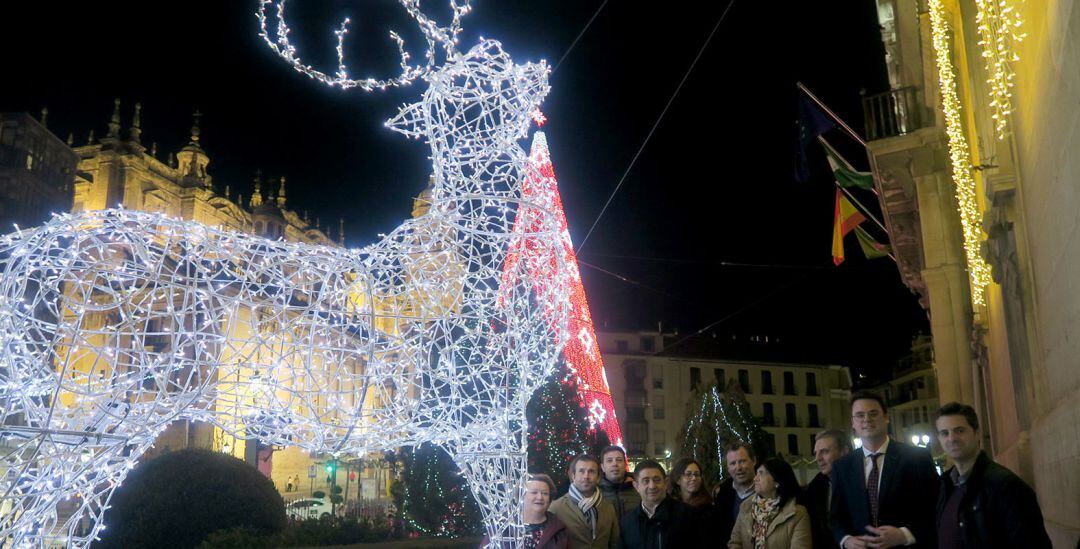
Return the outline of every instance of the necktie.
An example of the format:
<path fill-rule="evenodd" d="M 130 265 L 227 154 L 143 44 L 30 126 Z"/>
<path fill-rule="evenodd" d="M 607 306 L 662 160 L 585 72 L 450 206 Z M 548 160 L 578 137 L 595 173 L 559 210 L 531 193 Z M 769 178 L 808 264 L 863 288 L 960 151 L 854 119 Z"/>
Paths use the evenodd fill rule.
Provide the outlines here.
<path fill-rule="evenodd" d="M 876 453 L 868 455 L 872 461 L 872 467 L 867 480 L 867 491 L 872 525 L 876 527 L 878 523 L 879 504 L 878 493 L 879 475 L 878 458 L 880 454 Z"/>

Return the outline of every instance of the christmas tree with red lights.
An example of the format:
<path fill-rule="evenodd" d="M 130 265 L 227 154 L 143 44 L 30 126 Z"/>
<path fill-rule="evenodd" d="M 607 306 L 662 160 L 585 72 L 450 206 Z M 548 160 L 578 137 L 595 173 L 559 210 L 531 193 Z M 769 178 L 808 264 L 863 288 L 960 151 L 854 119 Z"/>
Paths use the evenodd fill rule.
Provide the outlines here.
<path fill-rule="evenodd" d="M 518 262 L 524 262 L 526 271 L 535 285 L 568 284 L 572 310 L 560 368 L 556 375 L 559 381 L 574 387 L 579 405 L 584 408 L 589 432 L 595 438 L 601 432 L 613 443 L 622 445 L 621 430 L 614 411 L 613 402 L 580 274 L 544 133 L 537 131 L 534 135 L 530 155 L 531 168 L 523 185 L 523 203 L 540 204 L 555 214 L 559 239 L 558 254 L 567 274 L 565 279 L 553 280 L 553 270 L 529 255 L 530 241 L 522 238 L 519 245 L 510 251 L 504 271 L 509 272 L 518 267 Z M 539 232 L 542 227 L 539 214 L 524 207 L 515 225 L 515 232 Z M 542 124 L 544 115 L 537 113 L 537 122 Z M 556 396 L 549 393 L 545 398 Z"/>

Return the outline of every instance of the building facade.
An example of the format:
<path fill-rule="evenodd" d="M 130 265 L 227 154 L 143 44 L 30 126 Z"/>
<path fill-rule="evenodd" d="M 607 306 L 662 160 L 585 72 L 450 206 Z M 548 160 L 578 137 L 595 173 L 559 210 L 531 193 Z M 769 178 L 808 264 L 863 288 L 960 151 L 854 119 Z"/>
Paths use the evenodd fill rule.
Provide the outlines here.
<path fill-rule="evenodd" d="M 903 441 L 923 446 L 933 447 L 936 442 L 933 414 L 941 405 L 938 392 L 937 381 L 933 365 L 932 341 L 928 336 L 917 336 L 913 343 L 911 355 L 899 361 L 892 371 L 889 380 L 872 388 L 886 400 L 889 411 L 891 436 Z M 935 453 L 939 453 L 940 448 L 935 448 Z"/>
<path fill-rule="evenodd" d="M 982 420 L 985 450 L 1027 480 L 1036 490 L 1055 547 L 1074 547 L 1080 537 L 1080 404 L 1080 292 L 1073 283 L 1075 267 L 1080 268 L 1080 238 L 1076 229 L 1080 204 L 1080 167 L 1077 163 L 1080 89 L 1080 8 L 1075 1 L 876 0 L 891 91 L 864 99 L 870 157 L 903 281 L 919 295 L 930 317 L 940 401 L 958 400 L 975 405 Z"/>
<path fill-rule="evenodd" d="M 851 380 L 849 370 L 842 366 L 725 359 L 719 351 L 710 352 L 708 346 L 669 346 L 683 338 L 675 334 L 654 332 L 600 332 L 598 336 L 617 415 L 623 428 L 625 446 L 631 459 L 649 458 L 673 461 L 681 458 L 680 435 L 687 422 L 687 406 L 694 392 L 715 381 L 721 388 L 730 383 L 740 384 L 753 414 L 760 419 L 766 432 L 772 438 L 767 443 L 794 464 L 801 481 L 805 482 L 818 471 L 813 459 L 814 435 L 825 428 L 846 428 L 850 426 L 848 400 L 851 393 Z"/>
<path fill-rule="evenodd" d="M 72 149 L 46 128 L 47 111 L 43 111 L 40 121 L 25 113 L 0 113 L 0 202 L 0 232 L 14 231 L 13 224 L 19 227 L 30 227 L 38 225 L 47 220 L 51 214 L 67 211 L 71 204 L 70 198 L 79 159 Z"/>
<path fill-rule="evenodd" d="M 35 226 L 48 218 L 44 211 L 87 211 L 116 207 L 161 213 L 215 227 L 288 241 L 329 246 L 344 245 L 341 230 L 336 241 L 298 212 L 289 208 L 285 177 L 265 182 L 257 173 L 253 194 L 247 202 L 232 193 L 229 185 L 215 182 L 209 171 L 210 156 L 202 146 L 198 112 L 187 144 L 163 160 L 153 145 L 149 149 L 142 143 L 141 105 L 135 105 L 128 128 L 121 125 L 121 103 L 117 100 L 105 135 L 96 140 L 92 132 L 87 142 L 77 146 L 66 145 L 49 132 L 44 124 L 24 114 L 0 114 L 0 170 L 0 205 L 17 205 L 1 212 Z M 178 421 L 161 434 L 146 457 L 181 448 L 202 448 L 227 453 L 250 463 L 268 476 L 286 498 L 289 485 L 296 497 L 336 485 L 349 488 L 349 498 L 387 499 L 393 475 L 378 454 L 337 461 L 334 467 L 326 468 L 329 456 L 313 455 L 294 447 L 267 447 L 200 422 Z M 113 367 L 105 357 L 85 353 L 77 357 L 63 357 L 75 369 Z M 256 348 L 221 352 L 236 354 L 236 361 L 265 355 Z M 147 345 L 159 345 L 158 353 L 167 350 L 168 340 L 147 338 Z M 252 322 L 230 322 L 238 330 L 250 329 Z M 242 334 L 229 333 L 231 339 L 242 341 L 252 339 Z M 243 320 L 254 313 L 248 309 L 235 312 Z M 109 323 L 110 318 L 93 318 L 90 322 Z M 415 214 L 424 213 L 418 198 Z M 238 418 L 242 410 L 228 410 Z"/>

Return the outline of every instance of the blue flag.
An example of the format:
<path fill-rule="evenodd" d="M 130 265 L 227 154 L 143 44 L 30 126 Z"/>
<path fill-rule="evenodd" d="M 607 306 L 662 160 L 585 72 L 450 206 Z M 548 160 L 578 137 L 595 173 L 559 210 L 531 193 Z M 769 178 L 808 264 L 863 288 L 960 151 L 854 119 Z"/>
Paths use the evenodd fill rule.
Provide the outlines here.
<path fill-rule="evenodd" d="M 799 93 L 798 118 L 796 123 L 797 133 L 796 167 L 795 174 L 795 180 L 801 183 L 808 182 L 810 175 L 806 147 L 820 135 L 827 131 L 836 127 L 835 123 L 830 119 L 802 93 Z"/>

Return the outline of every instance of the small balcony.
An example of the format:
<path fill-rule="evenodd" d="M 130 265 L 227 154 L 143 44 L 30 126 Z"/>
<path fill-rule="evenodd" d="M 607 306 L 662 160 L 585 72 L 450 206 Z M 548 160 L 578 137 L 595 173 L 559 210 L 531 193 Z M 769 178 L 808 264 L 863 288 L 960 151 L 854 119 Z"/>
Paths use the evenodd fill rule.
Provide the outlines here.
<path fill-rule="evenodd" d="M 906 134 L 933 124 L 933 116 L 925 110 L 921 100 L 921 88 L 911 86 L 894 89 L 883 93 L 862 97 L 866 136 L 868 141 L 873 141 Z"/>

